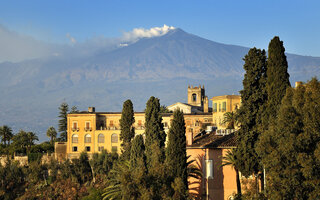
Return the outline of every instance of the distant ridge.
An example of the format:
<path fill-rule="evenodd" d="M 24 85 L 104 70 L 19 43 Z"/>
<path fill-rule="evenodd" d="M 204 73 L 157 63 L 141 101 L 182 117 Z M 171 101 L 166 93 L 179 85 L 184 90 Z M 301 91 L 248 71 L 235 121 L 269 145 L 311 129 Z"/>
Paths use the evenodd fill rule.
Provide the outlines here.
<path fill-rule="evenodd" d="M 88 106 L 96 106 L 99 111 L 120 111 L 124 100 L 129 98 L 133 100 L 134 106 L 137 111 L 143 110 L 147 99 L 152 95 L 159 97 L 162 103 L 167 105 L 179 101 L 186 102 L 186 89 L 188 84 L 204 84 L 209 98 L 218 95 L 237 93 L 242 88 L 243 70 L 243 58 L 250 48 L 233 45 L 228 45 L 211 41 L 186 32 L 178 27 L 161 36 L 149 38 L 143 38 L 134 43 L 119 47 L 113 50 L 100 50 L 79 56 L 75 55 L 65 55 L 24 61 L 17 63 L 0 63 L 0 73 L 3 75 L 0 80 L 0 89 L 3 94 L 0 100 L 0 120 L 2 124 L 8 124 L 16 130 L 21 128 L 35 130 L 43 141 L 45 137 L 45 131 L 50 125 L 57 126 L 57 109 L 62 101 L 67 101 L 71 106 L 76 105 L 83 111 Z M 290 80 L 293 82 L 298 80 L 305 81 L 320 75 L 320 57 L 313 57 L 287 54 L 289 66 Z"/>

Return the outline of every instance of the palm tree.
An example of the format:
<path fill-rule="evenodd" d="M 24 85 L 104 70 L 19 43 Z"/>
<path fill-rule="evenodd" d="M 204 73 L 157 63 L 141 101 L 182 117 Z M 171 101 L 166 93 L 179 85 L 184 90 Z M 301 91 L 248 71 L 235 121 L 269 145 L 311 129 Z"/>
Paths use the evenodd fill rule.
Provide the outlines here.
<path fill-rule="evenodd" d="M 52 127 L 49 127 L 46 133 L 49 138 L 50 138 L 51 142 L 52 146 L 53 145 L 53 141 L 56 139 L 57 133 L 54 127 L 50 126 Z"/>
<path fill-rule="evenodd" d="M 225 123 L 229 124 L 227 126 L 227 129 L 234 129 L 236 124 L 237 124 L 236 118 L 236 114 L 233 112 L 228 112 L 224 113 L 224 117 L 223 115 L 224 118 L 222 122 L 222 123 L 226 124 Z"/>
<path fill-rule="evenodd" d="M 12 130 L 11 128 L 5 125 L 1 127 L 0 128 L 0 136 L 2 141 L 5 145 L 9 145 L 10 143 L 10 141 L 12 138 L 13 137 Z"/>
<path fill-rule="evenodd" d="M 126 191 L 122 190 L 129 187 L 122 187 L 127 184 L 123 183 L 125 182 L 129 182 L 128 178 L 130 177 L 131 167 L 130 162 L 126 160 L 124 161 L 116 164 L 116 166 L 114 169 L 110 170 L 109 175 L 110 173 L 111 177 L 109 181 L 109 186 L 104 189 L 105 192 L 103 194 L 103 200 L 109 199 L 112 200 L 122 200 L 125 192 Z"/>
<path fill-rule="evenodd" d="M 26 138 L 27 142 L 27 146 L 28 150 L 28 152 L 33 144 L 34 146 L 34 141 L 39 141 L 38 136 L 36 136 L 36 134 L 32 132 L 27 132 Z"/>
<path fill-rule="evenodd" d="M 237 165 L 236 158 L 235 149 L 230 150 L 232 151 L 228 150 L 226 156 L 223 156 L 223 159 L 221 167 L 227 166 L 231 166 L 236 172 L 236 177 L 237 191 L 238 195 L 241 195 L 241 185 L 240 181 L 239 172 Z"/>

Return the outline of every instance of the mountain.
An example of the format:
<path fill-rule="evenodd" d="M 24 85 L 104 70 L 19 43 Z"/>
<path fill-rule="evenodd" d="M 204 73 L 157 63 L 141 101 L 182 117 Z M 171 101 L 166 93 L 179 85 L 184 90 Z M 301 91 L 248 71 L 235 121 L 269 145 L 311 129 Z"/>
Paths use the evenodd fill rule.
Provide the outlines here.
<path fill-rule="evenodd" d="M 50 126 L 57 126 L 58 107 L 64 100 L 71 106 L 76 105 L 80 110 L 84 110 L 89 106 L 95 106 L 97 111 L 121 111 L 123 101 L 130 98 L 133 102 L 136 111 L 143 110 L 146 102 L 151 95 L 160 98 L 162 104 L 169 105 L 178 101 L 186 102 L 187 88 L 188 84 L 205 85 L 208 97 L 219 95 L 237 93 L 242 88 L 243 70 L 243 58 L 250 48 L 218 43 L 187 33 L 180 29 L 175 29 L 160 37 L 144 38 L 126 46 L 122 45 L 115 49 L 101 49 L 83 54 L 69 53 L 38 59 L 27 60 L 16 63 L 5 62 L 0 64 L 0 90 L 2 94 L 0 101 L 0 125 L 7 124 L 13 127 L 16 132 L 20 128 L 37 132 L 41 140 L 46 140 L 45 131 Z M 311 77 L 320 75 L 320 57 L 313 57 L 287 54 L 291 81 L 308 81 Z"/>

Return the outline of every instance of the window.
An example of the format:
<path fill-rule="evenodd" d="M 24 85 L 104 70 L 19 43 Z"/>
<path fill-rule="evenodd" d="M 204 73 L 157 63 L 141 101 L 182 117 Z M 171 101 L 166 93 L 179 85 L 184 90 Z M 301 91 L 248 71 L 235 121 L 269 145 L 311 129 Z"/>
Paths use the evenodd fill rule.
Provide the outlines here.
<path fill-rule="evenodd" d="M 91 150 L 90 146 L 86 146 L 86 151 L 89 152 L 90 152 L 90 148 Z"/>
<path fill-rule="evenodd" d="M 205 160 L 206 166 L 205 166 L 206 168 L 206 172 L 205 170 L 206 174 L 206 178 L 209 179 L 213 179 L 213 160 Z"/>
<path fill-rule="evenodd" d="M 78 135 L 77 134 L 73 134 L 72 137 L 72 143 L 78 143 Z"/>
<path fill-rule="evenodd" d="M 91 135 L 90 134 L 86 134 L 85 137 L 85 143 L 91 143 Z"/>
<path fill-rule="evenodd" d="M 103 146 L 99 146 L 98 149 L 99 152 L 101 152 L 105 149 L 104 148 Z"/>
<path fill-rule="evenodd" d="M 79 151 L 78 150 L 77 146 L 73 146 L 75 147 L 72 147 L 72 151 L 75 152 Z"/>
<path fill-rule="evenodd" d="M 118 135 L 115 133 L 111 135 L 111 143 L 118 143 Z"/>
<path fill-rule="evenodd" d="M 74 131 L 77 130 L 78 126 L 78 123 L 77 122 L 73 122 L 72 130 Z"/>
<path fill-rule="evenodd" d="M 142 126 L 142 121 L 140 120 L 138 120 L 138 126 Z"/>
<path fill-rule="evenodd" d="M 196 102 L 197 98 L 197 96 L 194 92 L 194 94 L 192 94 L 192 101 L 195 102 Z"/>
<path fill-rule="evenodd" d="M 112 128 L 113 126 L 113 120 L 110 120 L 109 126 L 110 125 Z"/>
<path fill-rule="evenodd" d="M 112 146 L 112 151 L 111 149 L 112 153 L 117 153 L 117 146 Z"/>
<path fill-rule="evenodd" d="M 214 103 L 213 106 L 213 112 L 217 112 L 217 103 Z"/>
<path fill-rule="evenodd" d="M 85 127 L 88 131 L 90 128 L 90 122 L 86 122 L 85 125 L 86 123 Z"/>
<path fill-rule="evenodd" d="M 104 143 L 105 142 L 105 138 L 103 134 L 99 134 L 98 137 L 98 143 Z"/>
<path fill-rule="evenodd" d="M 226 110 L 226 102 L 222 102 L 222 112 L 225 112 Z"/>

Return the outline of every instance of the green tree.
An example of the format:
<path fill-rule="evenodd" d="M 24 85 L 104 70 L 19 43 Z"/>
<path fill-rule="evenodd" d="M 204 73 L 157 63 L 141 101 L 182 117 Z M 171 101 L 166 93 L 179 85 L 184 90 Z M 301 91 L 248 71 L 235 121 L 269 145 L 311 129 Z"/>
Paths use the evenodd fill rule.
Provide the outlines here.
<path fill-rule="evenodd" d="M 169 111 L 166 105 L 161 105 L 160 108 L 160 113 L 169 113 L 172 111 Z"/>
<path fill-rule="evenodd" d="M 257 174 L 262 168 L 260 163 L 260 159 L 255 149 L 256 144 L 261 133 L 259 130 L 259 124 L 261 123 L 262 113 L 266 104 L 267 99 L 266 88 L 266 77 L 267 79 L 266 71 L 267 71 L 265 51 L 260 49 L 252 48 L 245 57 L 244 60 L 245 61 L 244 68 L 246 72 L 244 76 L 243 85 L 243 90 L 240 91 L 241 96 L 242 104 L 237 113 L 237 117 L 240 127 L 237 132 L 238 144 L 236 154 L 238 164 L 237 165 L 242 174 L 246 176 L 249 176 L 253 174 Z"/>
<path fill-rule="evenodd" d="M 146 150 L 145 151 L 148 171 L 152 172 L 153 171 L 160 165 L 164 163 L 165 157 L 165 145 L 166 135 L 164 131 L 162 122 L 162 118 L 160 114 L 160 104 L 159 99 L 156 98 L 152 96 L 148 101 L 147 103 L 145 115 L 145 146 Z"/>
<path fill-rule="evenodd" d="M 60 139 L 63 141 L 67 141 L 67 115 L 69 108 L 68 104 L 65 102 L 61 103 L 61 104 L 59 108 L 60 112 L 59 110 L 59 127 L 58 131 L 60 132 Z"/>
<path fill-rule="evenodd" d="M 122 157 L 127 160 L 131 159 L 130 158 L 131 141 L 135 134 L 134 128 L 133 125 L 135 121 L 134 116 L 133 105 L 131 101 L 132 100 L 127 100 L 123 103 L 122 116 L 121 114 L 120 125 L 121 130 L 120 135 L 120 139 L 122 142 L 121 147 L 122 145 Z"/>
<path fill-rule="evenodd" d="M 149 190 L 152 195 L 152 199 L 163 199 L 163 195 L 166 194 L 167 190 L 165 183 L 164 185 L 166 175 L 165 168 L 165 145 L 166 135 L 164 131 L 162 122 L 162 118 L 160 114 L 160 104 L 159 99 L 151 96 L 147 103 L 145 114 L 145 150 L 147 171 Z"/>
<path fill-rule="evenodd" d="M 179 199 L 186 199 L 187 197 L 188 182 L 187 177 L 187 161 L 186 148 L 185 123 L 184 119 L 183 112 L 179 110 L 175 110 L 173 114 L 173 120 L 170 127 L 168 135 L 168 142 L 166 150 L 166 162 L 167 172 L 169 179 L 169 181 L 175 185 L 174 191 L 174 196 L 179 196 Z"/>
<path fill-rule="evenodd" d="M 286 92 L 286 88 L 290 87 L 289 77 L 288 70 L 288 65 L 285 53 L 285 49 L 283 45 L 283 41 L 280 41 L 279 37 L 275 36 L 270 42 L 268 48 L 267 72 L 267 80 L 266 84 L 268 100 L 263 120 L 263 125 L 264 129 L 268 129 L 269 123 L 273 121 L 276 117 L 281 103 L 281 101 L 284 96 Z"/>
<path fill-rule="evenodd" d="M 222 123 L 227 124 L 227 129 L 235 129 L 236 121 L 237 121 L 236 118 L 236 114 L 233 112 L 226 112 L 225 114 L 224 112 L 223 119 Z"/>
<path fill-rule="evenodd" d="M 77 107 L 78 106 L 72 106 L 71 109 L 70 114 L 77 113 L 79 113 L 79 111 Z"/>
<path fill-rule="evenodd" d="M 237 190 L 237 194 L 241 196 L 241 188 L 240 177 L 238 168 L 237 163 L 237 159 L 236 154 L 234 149 L 230 150 L 228 150 L 226 156 L 223 156 L 223 158 L 221 167 L 227 166 L 231 166 L 236 172 L 236 180 Z"/>
<path fill-rule="evenodd" d="M 8 145 L 9 145 L 11 140 L 13 136 L 12 130 L 9 126 L 5 125 L 3 126 L 1 126 L 0 129 L 0 135 L 2 143 L 7 146 Z"/>
<path fill-rule="evenodd" d="M 145 150 L 144 142 L 143 137 L 142 135 L 138 135 L 133 139 L 132 144 L 130 159 L 130 162 L 131 166 L 136 168 L 140 170 L 138 171 L 145 171 L 146 169 L 146 160 L 144 152 Z"/>
<path fill-rule="evenodd" d="M 5 165 L 4 166 L 0 165 L 0 199 L 15 199 L 21 190 L 25 182 L 25 174 L 24 174 L 22 169 L 17 162 L 13 162 L 8 158 Z"/>
<path fill-rule="evenodd" d="M 269 125 L 269 129 L 260 138 L 258 151 L 263 155 L 262 160 L 265 166 L 267 175 L 269 177 L 268 186 L 268 195 L 270 199 L 319 199 L 320 195 L 320 177 L 319 173 L 320 169 L 320 161 L 319 157 L 320 149 L 320 126 L 319 122 L 320 118 L 320 84 L 318 80 L 314 79 L 304 85 L 294 89 L 289 87 L 283 99 L 276 119 L 273 123 Z"/>
<path fill-rule="evenodd" d="M 55 140 L 57 136 L 57 133 L 54 127 L 50 126 L 52 127 L 49 127 L 46 133 L 47 135 L 50 139 L 52 146 L 53 144 L 53 143 Z"/>
<path fill-rule="evenodd" d="M 15 135 L 14 135 L 12 139 L 13 141 L 12 145 L 14 149 L 14 151 L 22 153 L 29 153 L 31 148 L 34 144 L 35 141 L 38 141 L 38 137 L 32 132 L 26 132 L 22 130 L 21 130 Z"/>
<path fill-rule="evenodd" d="M 92 172 L 88 157 L 87 153 L 86 152 L 82 152 L 80 155 L 79 159 L 74 159 L 72 160 L 73 164 L 73 167 L 74 173 L 78 181 L 78 183 L 82 184 L 88 182 L 92 180 Z"/>

